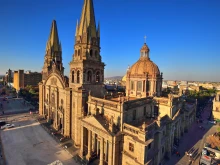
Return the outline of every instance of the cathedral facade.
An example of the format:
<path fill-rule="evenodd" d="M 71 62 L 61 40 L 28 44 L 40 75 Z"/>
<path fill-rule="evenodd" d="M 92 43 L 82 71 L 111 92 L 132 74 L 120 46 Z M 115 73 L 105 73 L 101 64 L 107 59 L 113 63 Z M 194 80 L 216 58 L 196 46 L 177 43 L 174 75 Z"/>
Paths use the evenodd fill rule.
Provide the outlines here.
<path fill-rule="evenodd" d="M 96 24 L 93 4 L 93 0 L 85 0 L 80 21 L 76 27 L 74 51 L 70 65 L 70 73 L 69 78 L 64 75 L 64 69 L 62 61 L 62 49 L 55 20 L 53 21 L 49 38 L 47 43 L 43 69 L 42 71 L 43 75 L 42 80 L 39 84 L 39 111 L 40 115 L 47 119 L 56 130 L 61 132 L 65 136 L 70 138 L 74 141 L 74 145 L 79 149 L 79 156 L 83 159 L 90 161 L 97 159 L 100 165 L 108 164 L 109 165 L 147 165 L 157 165 L 164 160 L 165 157 L 169 157 L 174 150 L 180 137 L 187 131 L 191 124 L 195 120 L 196 102 L 188 102 L 180 96 L 170 94 L 167 98 L 161 96 L 163 75 L 156 64 L 150 60 L 150 50 L 146 43 L 141 47 L 139 60 L 127 70 L 126 77 L 126 95 L 119 94 L 116 96 L 109 95 L 103 88 L 104 76 L 104 69 L 105 65 L 100 54 L 100 26 Z"/>

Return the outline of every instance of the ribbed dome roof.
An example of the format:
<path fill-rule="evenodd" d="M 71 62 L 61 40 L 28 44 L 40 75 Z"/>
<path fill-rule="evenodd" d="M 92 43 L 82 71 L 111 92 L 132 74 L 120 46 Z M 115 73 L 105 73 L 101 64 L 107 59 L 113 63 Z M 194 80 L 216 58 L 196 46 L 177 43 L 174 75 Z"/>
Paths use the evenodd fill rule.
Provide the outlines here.
<path fill-rule="evenodd" d="M 126 81 L 127 75 L 124 75 L 122 79 L 122 81 Z"/>
<path fill-rule="evenodd" d="M 144 58 L 142 57 L 134 64 L 133 64 L 129 71 L 131 75 L 142 75 L 148 73 L 148 75 L 156 76 L 156 75 L 160 74 L 160 72 L 158 66 L 148 58 Z"/>

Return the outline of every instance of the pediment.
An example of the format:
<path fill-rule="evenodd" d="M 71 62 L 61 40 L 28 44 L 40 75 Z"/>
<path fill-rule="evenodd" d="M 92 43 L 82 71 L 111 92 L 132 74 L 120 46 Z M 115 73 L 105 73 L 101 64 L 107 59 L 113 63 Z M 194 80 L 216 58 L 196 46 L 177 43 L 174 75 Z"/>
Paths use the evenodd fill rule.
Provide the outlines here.
<path fill-rule="evenodd" d="M 89 116 L 84 118 L 83 117 L 82 122 L 83 122 L 90 125 L 91 126 L 98 129 L 103 131 L 110 135 L 110 133 L 107 127 L 107 126 L 104 125 L 103 121 L 99 121 L 98 119 L 93 116 Z"/>

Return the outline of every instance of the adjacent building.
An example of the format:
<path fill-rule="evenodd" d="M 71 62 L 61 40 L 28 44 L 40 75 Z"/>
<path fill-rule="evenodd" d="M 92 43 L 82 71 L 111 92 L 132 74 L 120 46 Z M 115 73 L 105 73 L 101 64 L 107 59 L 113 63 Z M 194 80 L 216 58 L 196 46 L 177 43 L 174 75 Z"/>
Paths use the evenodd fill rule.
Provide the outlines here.
<path fill-rule="evenodd" d="M 36 72 L 26 71 L 24 74 L 24 86 L 30 85 L 33 86 L 38 86 L 38 83 L 42 81 L 42 74 L 38 72 Z"/>
<path fill-rule="evenodd" d="M 24 70 L 16 70 L 18 71 L 14 71 L 14 81 L 13 79 L 14 83 L 13 82 L 14 86 L 14 87 L 17 91 L 21 89 L 19 88 L 24 88 Z"/>
<path fill-rule="evenodd" d="M 212 114 L 215 120 L 216 119 L 220 119 L 220 91 L 218 92 L 217 93 L 213 101 L 213 109 Z"/>
<path fill-rule="evenodd" d="M 69 80 L 64 74 L 64 69 L 62 61 L 62 54 L 61 43 L 59 39 L 56 21 L 53 19 L 51 30 L 48 41 L 46 45 L 46 51 L 44 59 L 43 74 L 43 78 L 39 85 L 39 113 L 50 122 L 55 129 L 59 131 L 65 136 L 73 139 L 75 145 L 79 150 L 79 156 L 83 159 L 91 160 L 98 159 L 100 165 L 108 164 L 109 165 L 158 165 L 166 157 L 170 157 L 172 152 L 175 150 L 174 145 L 178 143 L 182 135 L 187 131 L 191 124 L 195 119 L 195 114 L 197 104 L 195 100 L 188 101 L 177 95 L 170 95 L 166 98 L 161 96 L 163 75 L 156 64 L 150 58 L 150 49 L 146 43 L 141 47 L 139 60 L 127 70 L 126 77 L 126 96 L 122 95 L 112 95 L 107 92 L 104 87 L 104 69 L 105 65 L 100 54 L 100 25 L 96 26 L 93 4 L 93 0 L 85 0 L 80 21 L 76 27 L 74 51 L 70 65 L 70 71 Z"/>
<path fill-rule="evenodd" d="M 12 83 L 13 81 L 13 73 L 11 69 L 9 69 L 6 73 L 3 79 L 4 79 L 5 84 Z"/>
<path fill-rule="evenodd" d="M 18 71 L 14 71 L 14 87 L 16 90 L 20 90 L 20 88 L 23 88 L 27 86 L 28 85 L 34 86 L 38 86 L 38 84 L 41 80 L 42 82 L 42 74 L 37 72 L 32 72 L 30 71 L 24 72 L 24 70 L 16 70 Z"/>

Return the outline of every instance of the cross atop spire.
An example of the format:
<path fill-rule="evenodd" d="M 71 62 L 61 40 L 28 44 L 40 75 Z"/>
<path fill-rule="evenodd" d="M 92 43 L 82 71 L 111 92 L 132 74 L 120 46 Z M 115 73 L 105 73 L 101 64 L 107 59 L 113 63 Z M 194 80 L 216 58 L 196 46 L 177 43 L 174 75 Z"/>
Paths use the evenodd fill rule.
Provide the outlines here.
<path fill-rule="evenodd" d="M 145 42 L 146 44 L 146 40 L 147 36 L 146 35 L 144 36 Z"/>

